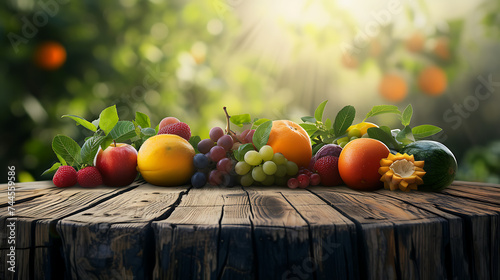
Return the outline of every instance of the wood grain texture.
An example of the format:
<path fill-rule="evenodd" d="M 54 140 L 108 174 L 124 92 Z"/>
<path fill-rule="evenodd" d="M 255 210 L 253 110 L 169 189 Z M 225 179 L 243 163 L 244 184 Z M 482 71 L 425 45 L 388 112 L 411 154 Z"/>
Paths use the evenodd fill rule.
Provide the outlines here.
<path fill-rule="evenodd" d="M 300 273 L 301 279 L 313 279 L 315 269 L 310 269 L 313 259 L 309 245 L 309 229 L 306 222 L 295 209 L 294 209 L 277 189 L 262 187 L 243 188 L 248 194 L 250 200 L 251 210 L 251 221 L 253 229 L 253 236 L 255 249 L 255 257 L 258 259 L 256 263 L 256 276 L 260 279 L 286 279 L 295 273 Z M 281 188 L 277 188 L 284 192 L 289 190 Z"/>
<path fill-rule="evenodd" d="M 442 254 L 445 246 L 441 238 L 445 220 L 439 216 L 400 201 L 373 193 L 353 191 L 344 187 L 331 188 L 315 187 L 309 190 L 322 198 L 355 223 L 357 227 L 358 237 L 359 263 L 361 268 L 360 275 L 361 279 L 417 279 L 446 278 L 445 260 Z M 436 236 L 431 240 L 425 237 Z"/>
<path fill-rule="evenodd" d="M 57 229 L 61 237 L 63 250 L 68 273 L 71 278 L 98 279 L 127 279 L 150 278 L 154 265 L 154 236 L 150 224 L 153 220 L 161 218 L 173 207 L 187 191 L 188 187 L 164 188 L 144 184 L 130 191 L 109 199 L 91 208 L 60 220 L 57 225 Z"/>
<path fill-rule="evenodd" d="M 43 191 L 39 192 L 36 196 L 22 202 L 16 203 L 16 214 L 17 218 L 16 227 L 16 249 L 24 249 L 29 250 L 29 260 L 17 263 L 20 271 L 38 279 L 52 279 L 61 275 L 64 269 L 61 265 L 60 237 L 56 230 L 56 225 L 59 220 L 67 216 L 92 207 L 109 198 L 135 187 L 134 185 L 120 189 L 105 187 L 87 188 L 77 187 L 73 187 L 62 190 L 56 187 L 49 181 L 37 184 Z M 0 227 L 5 229 L 8 217 L 6 209 L 0 208 Z M 26 190 L 31 188 L 29 183 L 27 184 L 19 184 L 21 188 L 26 185 Z M 2 238 L 2 248 L 6 248 L 4 242 Z M 39 196 L 41 192 L 43 195 Z"/>
<path fill-rule="evenodd" d="M 16 197 L 20 199 L 16 206 L 17 274 L 7 273 L 5 264 L 0 265 L 0 279 L 146 279 L 500 279 L 500 185 L 454 182 L 452 186 L 438 193 L 388 191 L 360 192 L 344 187 L 313 187 L 306 189 L 291 189 L 279 187 L 242 187 L 228 188 L 210 187 L 202 189 L 157 187 L 141 182 L 123 189 L 103 188 L 85 189 L 76 187 L 64 189 L 54 188 L 51 181 L 17 185 Z M 0 210 L 0 227 L 6 228 L 7 211 L 5 205 Z M 7 245 L 2 237 L 0 253 L 7 255 Z M 6 185 L 0 185 L 0 194 L 6 194 Z"/>
<path fill-rule="evenodd" d="M 281 192 L 284 197 L 296 210 L 307 223 L 309 228 L 309 240 L 314 264 L 312 268 L 317 279 L 359 279 L 359 274 L 356 265 L 352 260 L 357 260 L 357 244 L 355 224 L 333 208 L 328 205 L 321 199 L 304 190 Z M 304 262 L 304 268 L 307 268 Z"/>
<path fill-rule="evenodd" d="M 449 194 L 460 197 L 468 199 L 491 203 L 492 204 L 500 205 L 500 188 L 492 186 L 488 184 L 480 186 L 476 185 L 472 183 L 459 182 L 455 182 L 449 187 L 443 190 L 442 193 Z"/>

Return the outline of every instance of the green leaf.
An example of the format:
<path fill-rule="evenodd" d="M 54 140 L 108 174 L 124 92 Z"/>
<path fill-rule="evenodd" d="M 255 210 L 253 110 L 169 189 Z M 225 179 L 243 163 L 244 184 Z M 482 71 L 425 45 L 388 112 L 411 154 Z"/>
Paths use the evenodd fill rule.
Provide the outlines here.
<path fill-rule="evenodd" d="M 322 120 L 325 107 L 328 101 L 329 100 L 326 100 L 320 104 L 319 105 L 316 109 L 315 112 L 314 116 L 317 121 L 321 122 Z"/>
<path fill-rule="evenodd" d="M 155 128 L 156 135 L 158 133 L 159 129 L 159 123 Z"/>
<path fill-rule="evenodd" d="M 299 124 L 308 134 L 310 138 L 317 130 L 318 132 L 318 127 L 316 125 L 308 123 L 302 123 L 300 124 Z"/>
<path fill-rule="evenodd" d="M 400 115 L 401 115 L 401 113 L 396 105 L 377 105 L 372 108 L 370 112 L 368 112 L 363 122 L 367 119 L 374 116 L 382 114 L 390 113 L 394 113 Z"/>
<path fill-rule="evenodd" d="M 156 135 L 156 133 L 155 129 L 151 128 L 152 127 L 149 127 L 141 129 L 141 133 L 145 136 L 149 137 L 148 138 L 152 136 Z"/>
<path fill-rule="evenodd" d="M 388 148 L 391 149 L 399 151 L 401 147 L 400 146 L 392 136 L 392 135 L 388 134 L 383 130 L 379 128 L 374 127 L 367 129 L 367 132 L 370 138 L 376 139 L 382 142 L 387 145 Z"/>
<path fill-rule="evenodd" d="M 391 131 L 390 127 L 386 126 L 380 126 L 379 128 L 385 132 L 389 135 L 393 135 L 391 133 Z"/>
<path fill-rule="evenodd" d="M 191 136 L 188 142 L 191 144 L 194 149 L 196 153 L 200 153 L 199 152 L 197 148 L 198 143 L 201 141 L 201 137 L 199 136 Z"/>
<path fill-rule="evenodd" d="M 83 118 L 75 115 L 64 115 L 60 118 L 63 118 L 67 117 L 72 119 L 77 122 L 77 125 L 81 125 L 86 128 L 94 132 L 98 131 L 97 130 L 97 127 L 92 123 L 91 123 Z"/>
<path fill-rule="evenodd" d="M 113 137 L 112 139 L 111 135 L 106 135 L 108 136 L 105 136 L 102 143 L 101 144 L 101 149 L 105 150 L 107 147 L 111 145 L 112 142 L 113 144 Z"/>
<path fill-rule="evenodd" d="M 130 139 L 135 136 L 137 135 L 134 124 L 130 121 L 118 121 L 114 127 L 110 132 L 109 134 L 115 142 L 123 142 Z"/>
<path fill-rule="evenodd" d="M 334 134 L 337 136 L 342 134 L 346 132 L 347 128 L 351 125 L 355 117 L 355 109 L 352 105 L 347 105 L 339 111 L 335 119 L 333 127 L 334 131 Z"/>
<path fill-rule="evenodd" d="M 52 167 L 44 171 L 41 175 L 42 176 L 56 172 L 59 167 L 63 165 L 59 162 L 57 162 L 53 164 Z"/>
<path fill-rule="evenodd" d="M 136 112 L 135 119 L 136 123 L 142 128 L 146 128 L 151 127 L 150 117 L 145 114 L 140 112 Z"/>
<path fill-rule="evenodd" d="M 413 109 L 411 104 L 409 104 L 405 109 L 402 114 L 402 119 L 401 119 L 403 127 L 404 126 L 408 126 L 410 124 L 413 112 Z"/>
<path fill-rule="evenodd" d="M 94 158 L 97 153 L 102 142 L 104 141 L 105 137 L 103 136 L 93 136 L 86 140 L 81 149 L 80 156 L 81 154 L 82 164 L 93 165 Z"/>
<path fill-rule="evenodd" d="M 116 105 L 113 105 L 103 110 L 100 115 L 99 120 L 99 127 L 103 130 L 106 135 L 110 132 L 117 123 L 119 119 L 118 116 L 117 112 Z"/>
<path fill-rule="evenodd" d="M 316 119 L 314 117 L 310 116 L 304 116 L 306 117 L 302 117 L 301 119 L 303 122 L 316 123 Z"/>
<path fill-rule="evenodd" d="M 245 124 L 250 124 L 251 122 L 251 116 L 248 114 L 242 114 L 238 115 L 234 115 L 230 117 L 230 121 L 234 124 L 240 127 L 241 127 Z"/>
<path fill-rule="evenodd" d="M 95 119 L 97 120 L 92 121 L 92 124 L 97 128 L 99 125 L 99 119 Z"/>
<path fill-rule="evenodd" d="M 415 138 L 416 139 L 420 139 L 431 136 L 440 132 L 442 129 L 436 126 L 430 125 L 419 125 L 421 126 L 417 126 L 412 129 L 412 133 Z"/>
<path fill-rule="evenodd" d="M 396 136 L 396 140 L 404 144 L 405 145 L 407 145 L 413 142 L 415 142 L 415 139 L 412 133 L 412 131 L 410 127 L 409 126 L 405 126 L 405 128 L 399 132 Z"/>
<path fill-rule="evenodd" d="M 63 159 L 68 165 L 73 166 L 77 166 L 81 164 L 80 152 L 81 148 L 74 140 L 67 136 L 58 134 L 54 137 L 52 143 L 52 147 L 53 151 Z"/>
<path fill-rule="evenodd" d="M 56 153 L 56 155 L 58 159 L 62 165 L 69 165 L 67 163 L 60 155 Z"/>
<path fill-rule="evenodd" d="M 255 129 L 262 124 L 268 121 L 270 121 L 270 119 L 264 118 L 260 118 L 262 119 L 258 119 L 254 120 L 252 127 L 252 129 Z"/>
<path fill-rule="evenodd" d="M 255 150 L 252 144 L 250 143 L 245 143 L 247 144 L 240 145 L 238 149 L 233 152 L 233 154 L 236 160 L 238 161 L 242 161 L 244 160 L 244 156 L 246 153 L 247 152 L 251 150 Z"/>
<path fill-rule="evenodd" d="M 328 128 L 331 128 L 332 126 L 332 122 L 328 117 L 325 122 L 325 126 Z"/>
<path fill-rule="evenodd" d="M 272 121 L 267 121 L 260 125 L 259 126 L 256 130 L 253 136 L 252 140 L 253 144 L 259 151 L 262 146 L 263 146 L 267 144 L 271 130 L 272 126 Z"/>

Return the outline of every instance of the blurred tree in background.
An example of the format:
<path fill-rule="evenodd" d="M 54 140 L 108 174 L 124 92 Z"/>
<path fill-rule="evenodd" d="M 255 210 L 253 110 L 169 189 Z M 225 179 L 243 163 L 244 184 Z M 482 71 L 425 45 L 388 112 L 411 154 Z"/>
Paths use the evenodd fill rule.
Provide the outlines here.
<path fill-rule="evenodd" d="M 475 156 L 494 153 L 499 147 L 493 142 L 500 139 L 500 96 L 500 78 L 498 54 L 500 47 L 500 4 L 493 0 L 457 3 L 450 0 L 435 2 L 429 0 L 411 1 L 305 1 L 182 0 L 166 1 L 155 0 L 85 1 L 71 2 L 67 0 L 7 0 L 0 3 L 0 112 L 3 130 L 0 151 L 1 165 L 16 165 L 21 181 L 49 179 L 39 175 L 56 160 L 51 148 L 52 137 L 61 132 L 83 142 L 87 134 L 70 120 L 59 118 L 65 114 L 79 115 L 91 120 L 96 119 L 101 110 L 113 104 L 117 104 L 120 120 L 133 119 L 136 110 L 148 114 L 155 126 L 164 116 L 175 116 L 190 125 L 194 133 L 206 138 L 210 127 L 224 124 L 223 106 L 228 106 L 230 114 L 250 113 L 253 117 L 286 118 L 299 122 L 302 115 L 310 115 L 321 101 L 329 99 L 325 114 L 332 118 L 341 107 L 350 103 L 357 108 L 357 122 L 374 105 L 389 103 L 403 108 L 410 102 L 414 109 L 413 125 L 429 123 L 442 127 L 444 131 L 436 139 L 449 147 L 456 155 L 462 170 L 461 179 L 499 182 L 500 156 Z M 397 122 L 387 118 L 374 118 L 377 123 L 396 126 Z"/>

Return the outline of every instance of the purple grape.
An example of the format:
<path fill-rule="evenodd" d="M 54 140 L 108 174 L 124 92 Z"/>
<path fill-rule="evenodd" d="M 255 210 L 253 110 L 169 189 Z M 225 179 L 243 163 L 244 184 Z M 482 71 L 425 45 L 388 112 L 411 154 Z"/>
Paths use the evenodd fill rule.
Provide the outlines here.
<path fill-rule="evenodd" d="M 209 174 L 208 181 L 210 185 L 217 186 L 221 184 L 224 178 L 222 173 L 218 170 L 212 170 Z"/>
<path fill-rule="evenodd" d="M 214 142 L 217 142 L 221 136 L 222 137 L 224 135 L 224 131 L 219 127 L 215 127 L 210 130 L 209 135 L 210 139 Z"/>
<path fill-rule="evenodd" d="M 230 151 L 234 143 L 233 138 L 229 135 L 225 135 L 221 137 L 220 137 L 217 142 L 217 145 L 223 147 L 226 151 Z"/>
<path fill-rule="evenodd" d="M 201 172 L 196 172 L 191 178 L 191 183 L 194 188 L 200 188 L 204 186 L 207 182 L 207 179 L 205 174 Z"/>
<path fill-rule="evenodd" d="M 290 178 L 287 183 L 287 186 L 290 188 L 294 189 L 298 187 L 299 186 L 299 182 L 297 178 Z"/>
<path fill-rule="evenodd" d="M 195 168 L 199 169 L 203 169 L 208 167 L 209 163 L 208 157 L 203 154 L 196 154 L 193 159 L 193 161 Z"/>
<path fill-rule="evenodd" d="M 226 157 L 226 151 L 223 147 L 219 146 L 215 146 L 211 148 L 209 154 L 210 152 L 210 157 L 213 162 L 217 162 Z"/>
<path fill-rule="evenodd" d="M 200 141 L 197 146 L 198 150 L 201 153 L 205 154 L 209 152 L 211 148 L 215 146 L 215 142 L 210 139 L 204 139 Z"/>
<path fill-rule="evenodd" d="M 217 164 L 217 170 L 218 170 L 224 174 L 229 174 L 233 167 L 233 163 L 231 159 L 227 158 L 222 158 Z"/>

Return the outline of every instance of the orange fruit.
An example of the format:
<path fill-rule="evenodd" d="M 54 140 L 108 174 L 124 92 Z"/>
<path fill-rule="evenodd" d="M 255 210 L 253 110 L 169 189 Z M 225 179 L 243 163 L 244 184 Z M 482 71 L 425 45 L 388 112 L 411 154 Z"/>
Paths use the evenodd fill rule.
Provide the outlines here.
<path fill-rule="evenodd" d="M 293 121 L 285 120 L 276 120 L 278 121 L 273 121 L 271 130 L 267 144 L 273 148 L 274 153 L 282 153 L 286 159 L 295 163 L 300 167 L 308 167 L 312 156 L 312 148 L 310 139 L 306 131 L 299 125 Z"/>
<path fill-rule="evenodd" d="M 407 49 L 412 52 L 418 52 L 422 51 L 424 47 L 425 39 L 421 33 L 419 32 L 415 32 L 406 40 L 405 44 Z"/>
<path fill-rule="evenodd" d="M 433 50 L 435 55 L 442 60 L 449 60 L 450 58 L 449 40 L 448 39 L 443 37 L 438 39 L 437 40 Z"/>
<path fill-rule="evenodd" d="M 431 96 L 438 96 L 442 94 L 445 90 L 447 86 L 447 77 L 444 71 L 440 68 L 436 66 L 429 66 L 423 70 L 420 74 L 418 78 L 418 87 L 425 93 Z"/>
<path fill-rule="evenodd" d="M 393 74 L 386 74 L 382 79 L 379 86 L 379 92 L 382 96 L 384 98 L 389 101 L 396 103 L 402 101 L 406 97 L 408 90 L 406 82 L 403 78 L 397 75 Z"/>
<path fill-rule="evenodd" d="M 63 65 L 66 60 L 66 51 L 64 47 L 58 42 L 49 41 L 41 44 L 36 48 L 34 58 L 36 64 L 41 68 L 47 70 L 55 70 L 59 68 Z"/>
<path fill-rule="evenodd" d="M 360 138 L 351 141 L 344 147 L 339 157 L 338 166 L 340 175 L 345 184 L 351 188 L 357 190 L 362 190 L 366 191 L 380 189 L 383 185 L 380 180 L 381 176 L 378 172 L 380 165 L 380 160 L 387 157 L 390 152 L 387 146 L 383 143 L 377 140 L 370 138 Z"/>
<path fill-rule="evenodd" d="M 171 134 L 162 134 L 148 138 L 142 145 L 138 152 L 137 161 L 138 170 L 147 182 L 155 185 L 164 186 L 173 186 L 187 184 L 194 172 L 193 158 L 195 154 L 195 150 L 187 140 L 179 136 Z"/>

